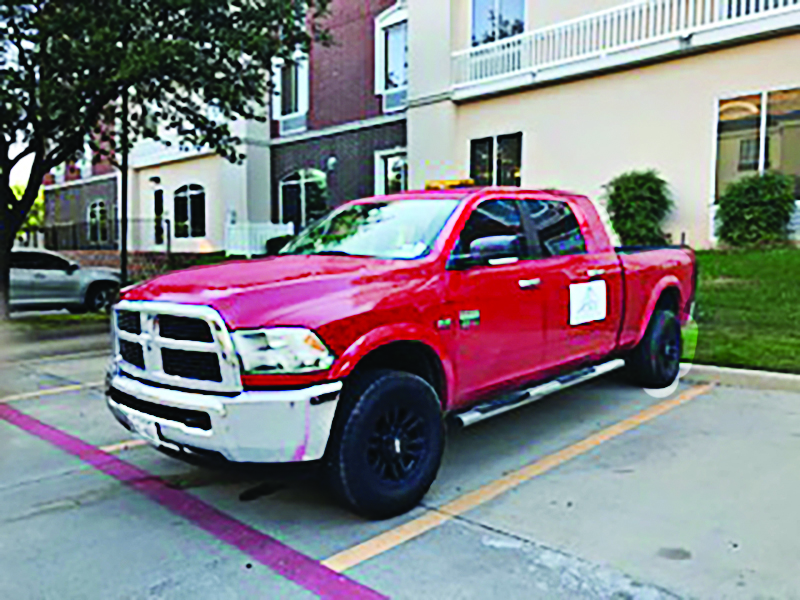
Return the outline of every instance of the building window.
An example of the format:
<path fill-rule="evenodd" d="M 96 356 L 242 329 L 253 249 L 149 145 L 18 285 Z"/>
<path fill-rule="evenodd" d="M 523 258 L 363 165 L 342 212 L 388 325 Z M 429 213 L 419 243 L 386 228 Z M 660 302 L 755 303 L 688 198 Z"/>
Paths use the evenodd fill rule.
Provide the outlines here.
<path fill-rule="evenodd" d="M 738 97 L 721 101 L 719 107 L 717 142 L 716 197 L 723 193 L 728 184 L 750 174 L 772 170 L 791 176 L 794 180 L 796 198 L 800 201 L 800 88 L 796 88 Z"/>
<path fill-rule="evenodd" d="M 164 209 L 164 194 L 162 189 L 158 189 L 154 191 L 154 203 L 155 225 L 155 244 L 160 245 L 164 243 L 164 233 L 165 233 L 163 221 Z"/>
<path fill-rule="evenodd" d="M 272 118 L 280 124 L 280 134 L 285 135 L 305 131 L 307 126 L 307 116 L 309 104 L 309 71 L 307 58 L 299 54 L 292 62 L 275 59 L 273 71 L 274 97 L 273 101 Z"/>
<path fill-rule="evenodd" d="M 399 3 L 376 18 L 375 48 L 375 92 L 383 98 L 383 112 L 390 112 L 405 109 L 407 105 L 408 67 L 408 23 L 407 8 Z"/>
<path fill-rule="evenodd" d="M 524 12 L 525 0 L 472 0 L 472 45 L 475 46 L 496 41 L 504 38 L 523 33 L 524 29 Z"/>
<path fill-rule="evenodd" d="M 407 154 L 404 148 L 395 150 L 383 151 L 376 152 L 375 157 L 375 195 L 386 195 L 399 193 L 408 190 L 408 173 Z"/>
<path fill-rule="evenodd" d="M 483 186 L 495 185 L 520 187 L 521 183 L 522 133 L 516 133 L 495 138 L 484 138 L 471 141 L 470 154 L 470 177 L 476 185 Z"/>
<path fill-rule="evenodd" d="M 759 154 L 759 139 L 755 137 L 740 140 L 739 156 L 738 171 L 749 171 L 758 170 Z"/>
<path fill-rule="evenodd" d="M 87 234 L 88 238 L 91 243 L 103 243 L 108 241 L 108 215 L 106 205 L 104 201 L 95 201 L 87 208 L 87 224 L 88 230 Z"/>
<path fill-rule="evenodd" d="M 308 224 L 324 216 L 328 211 L 328 196 L 327 177 L 324 172 L 313 169 L 300 169 L 282 179 L 280 183 L 279 206 L 279 222 L 283 224 L 293 223 L 297 233 Z"/>
<path fill-rule="evenodd" d="M 205 193 L 203 186 L 192 184 L 183 186 L 177 189 L 174 196 L 175 238 L 189 238 L 206 237 Z"/>

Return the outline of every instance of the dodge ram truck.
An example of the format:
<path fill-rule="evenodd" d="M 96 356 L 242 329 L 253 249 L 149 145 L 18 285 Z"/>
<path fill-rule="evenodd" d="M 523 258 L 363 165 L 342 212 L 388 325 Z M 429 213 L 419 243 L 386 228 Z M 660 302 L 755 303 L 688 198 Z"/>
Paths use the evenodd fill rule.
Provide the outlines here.
<path fill-rule="evenodd" d="M 678 377 L 682 328 L 692 312 L 696 279 L 694 253 L 688 247 L 615 248 L 607 226 L 590 199 L 573 193 L 496 188 L 424 190 L 348 202 L 301 232 L 274 256 L 177 271 L 124 290 L 113 312 L 114 351 L 107 378 L 107 405 L 120 423 L 164 452 L 188 460 L 227 465 L 234 463 L 310 463 L 321 468 L 337 496 L 357 514 L 378 519 L 404 513 L 419 503 L 435 479 L 444 450 L 446 418 L 465 427 L 622 367 L 633 383 L 649 388 L 666 388 Z"/>

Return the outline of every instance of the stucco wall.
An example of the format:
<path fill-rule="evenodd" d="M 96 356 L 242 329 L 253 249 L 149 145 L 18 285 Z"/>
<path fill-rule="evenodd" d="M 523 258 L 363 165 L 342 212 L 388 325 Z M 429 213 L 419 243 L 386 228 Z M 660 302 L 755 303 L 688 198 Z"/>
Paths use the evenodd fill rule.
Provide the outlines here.
<path fill-rule="evenodd" d="M 208 252 L 221 250 L 224 246 L 224 225 L 229 209 L 237 210 L 240 220 L 247 217 L 244 191 L 246 176 L 245 167 L 232 165 L 220 157 L 211 155 L 136 170 L 132 173 L 129 212 L 131 223 L 131 243 L 143 249 L 149 249 L 150 222 L 155 218 L 153 194 L 155 188 L 149 179 L 153 177 L 160 177 L 159 187 L 164 190 L 164 206 L 172 221 L 174 214 L 174 193 L 181 185 L 196 184 L 204 186 L 206 199 L 206 238 L 172 238 L 173 252 Z M 136 225 L 138 221 L 142 223 L 140 232 Z"/>
<path fill-rule="evenodd" d="M 689 243 L 699 247 L 709 245 L 709 203 L 714 193 L 717 99 L 771 88 L 800 86 L 800 75 L 785 58 L 800 52 L 800 35 L 794 35 L 627 71 L 465 104 L 457 107 L 451 156 L 446 156 L 448 124 L 437 127 L 433 107 L 413 108 L 408 116 L 413 180 L 417 184 L 442 173 L 441 165 L 450 161 L 459 166 L 458 177 L 469 173 L 469 139 L 515 131 L 523 131 L 522 185 L 526 187 L 557 187 L 575 190 L 597 199 L 603 194 L 602 186 L 618 174 L 631 169 L 656 168 L 668 179 L 678 205 L 666 228 L 677 241 L 685 231 Z"/>

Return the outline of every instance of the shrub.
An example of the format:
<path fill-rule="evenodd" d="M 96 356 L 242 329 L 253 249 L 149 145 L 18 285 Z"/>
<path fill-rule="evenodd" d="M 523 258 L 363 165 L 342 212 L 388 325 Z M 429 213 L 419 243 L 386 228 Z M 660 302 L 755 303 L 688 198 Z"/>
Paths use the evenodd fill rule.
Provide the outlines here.
<path fill-rule="evenodd" d="M 673 203 L 669 193 L 667 182 L 654 170 L 633 171 L 620 175 L 606 185 L 607 208 L 613 227 L 624 245 L 656 245 L 666 243 L 667 237 L 661 228 L 662 222 L 672 209 Z"/>
<path fill-rule="evenodd" d="M 719 198 L 717 216 L 719 220 L 718 235 L 724 243 L 734 246 L 743 246 L 784 242 L 788 239 L 788 228 L 795 206 L 793 178 L 777 172 L 768 172 L 761 174 L 748 176 L 729 184 Z"/>

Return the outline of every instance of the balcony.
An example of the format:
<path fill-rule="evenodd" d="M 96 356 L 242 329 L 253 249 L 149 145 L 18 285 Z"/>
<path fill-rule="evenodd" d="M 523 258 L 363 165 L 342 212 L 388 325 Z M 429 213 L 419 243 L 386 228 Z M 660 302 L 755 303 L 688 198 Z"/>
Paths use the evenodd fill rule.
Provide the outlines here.
<path fill-rule="evenodd" d="M 459 101 L 540 83 L 658 58 L 677 53 L 800 26 L 800 0 L 638 0 L 620 6 L 454 53 L 452 57 L 453 87 L 454 100 Z"/>

